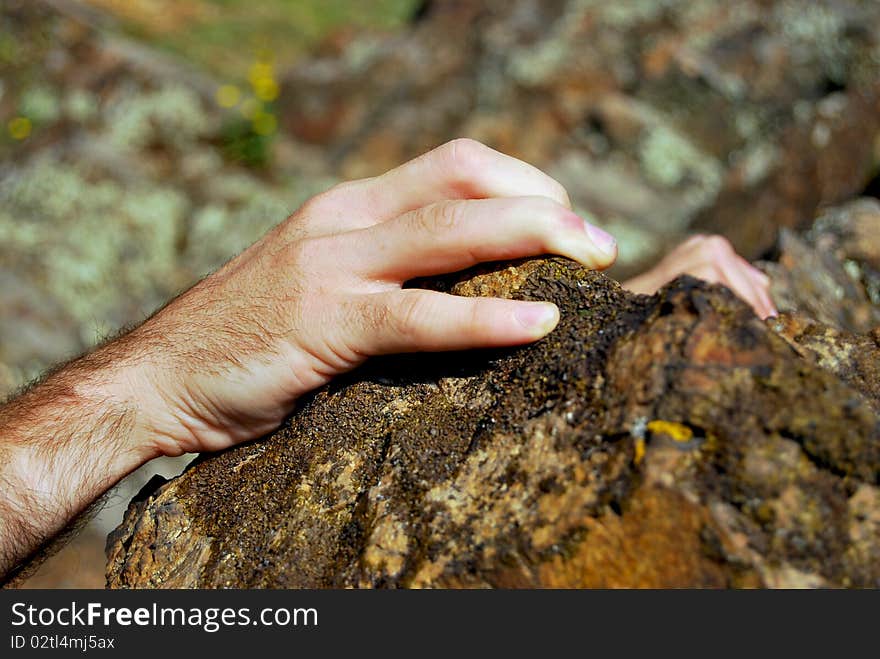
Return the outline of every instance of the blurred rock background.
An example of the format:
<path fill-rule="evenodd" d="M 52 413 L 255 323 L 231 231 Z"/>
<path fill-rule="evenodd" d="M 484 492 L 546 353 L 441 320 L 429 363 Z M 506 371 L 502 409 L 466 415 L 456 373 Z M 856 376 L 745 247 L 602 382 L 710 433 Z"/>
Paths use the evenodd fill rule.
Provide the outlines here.
<path fill-rule="evenodd" d="M 880 3 L 864 0 L 693 0 L 479 0 L 271 0 L 257 3 L 238 0 L 1 0 L 0 22 L 0 394 L 8 395 L 52 364 L 74 356 L 108 335 L 139 320 L 282 220 L 306 198 L 342 179 L 376 174 L 458 135 L 473 137 L 544 168 L 566 185 L 578 209 L 618 236 L 621 257 L 612 274 L 623 278 L 647 266 L 690 231 L 724 233 L 748 259 L 778 256 L 780 230 L 808 227 L 821 208 L 880 190 Z M 31 579 L 30 586 L 103 586 L 103 542 L 131 496 L 154 472 L 173 476 L 187 460 L 149 465 L 126 480 L 83 534 Z"/>

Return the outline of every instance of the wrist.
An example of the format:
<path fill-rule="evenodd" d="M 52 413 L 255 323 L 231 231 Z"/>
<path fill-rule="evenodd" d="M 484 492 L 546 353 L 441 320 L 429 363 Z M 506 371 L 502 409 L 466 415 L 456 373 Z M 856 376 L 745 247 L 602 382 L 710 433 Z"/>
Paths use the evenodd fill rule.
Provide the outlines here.
<path fill-rule="evenodd" d="M 176 457 L 186 453 L 212 450 L 210 435 L 217 435 L 217 449 L 229 444 L 221 436 L 222 432 L 207 422 L 195 384 L 198 379 L 185 356 L 173 353 L 165 346 L 136 331 L 107 346 L 114 355 L 106 361 L 114 366 L 97 384 L 97 394 L 112 397 L 113 403 L 132 412 L 132 428 L 127 441 L 127 451 L 141 464 L 157 457 Z"/>
<path fill-rule="evenodd" d="M 79 406 L 91 416 L 96 424 L 106 426 L 103 430 L 89 436 L 81 435 L 74 440 L 86 445 L 81 448 L 85 454 L 94 453 L 96 458 L 108 466 L 108 472 L 120 478 L 159 455 L 151 443 L 148 416 L 145 412 L 145 399 L 140 388 L 136 386 L 138 366 L 129 366 L 113 357 L 105 358 L 100 350 L 82 359 L 83 364 L 75 364 L 75 373 L 63 373 L 65 377 L 75 376 L 76 380 L 72 387 Z"/>
<path fill-rule="evenodd" d="M 166 387 L 159 376 L 163 371 L 156 362 L 155 356 L 140 350 L 138 356 L 128 355 L 120 358 L 120 353 L 125 346 L 113 343 L 106 347 L 112 354 L 106 357 L 99 352 L 94 355 L 108 366 L 94 374 L 81 388 L 82 396 L 95 401 L 102 401 L 105 407 L 126 414 L 129 420 L 129 429 L 119 449 L 117 458 L 121 468 L 134 469 L 156 457 L 180 455 L 183 451 L 177 450 L 176 439 L 170 436 L 171 425 L 165 421 L 171 416 L 171 405 L 167 397 Z M 126 336 L 119 340 L 120 344 L 128 343 Z"/>

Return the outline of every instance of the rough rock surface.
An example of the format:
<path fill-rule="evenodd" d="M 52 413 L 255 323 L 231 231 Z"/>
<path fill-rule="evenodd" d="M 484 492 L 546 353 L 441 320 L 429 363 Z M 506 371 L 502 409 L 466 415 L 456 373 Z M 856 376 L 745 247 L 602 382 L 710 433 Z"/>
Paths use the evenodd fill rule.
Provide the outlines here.
<path fill-rule="evenodd" d="M 880 586 L 880 425 L 870 381 L 834 376 L 822 357 L 805 359 L 774 331 L 771 325 L 796 323 L 787 316 L 766 325 L 727 290 L 684 277 L 652 297 L 629 294 L 608 278 L 559 259 L 533 261 L 452 284 L 453 293 L 554 300 L 562 310 L 561 326 L 546 339 L 520 350 L 382 359 L 319 392 L 271 438 L 198 461 L 177 479 L 142 492 L 108 542 L 109 587 L 605 587 Z"/>

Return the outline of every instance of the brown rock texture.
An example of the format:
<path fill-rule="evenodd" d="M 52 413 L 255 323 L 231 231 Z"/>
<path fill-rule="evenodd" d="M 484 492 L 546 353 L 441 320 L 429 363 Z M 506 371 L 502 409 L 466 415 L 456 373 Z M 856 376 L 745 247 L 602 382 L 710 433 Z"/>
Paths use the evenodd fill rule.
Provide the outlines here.
<path fill-rule="evenodd" d="M 458 294 L 553 300 L 563 312 L 559 327 L 545 340 L 516 350 L 409 356 L 379 360 L 318 392 L 272 437 L 197 461 L 175 480 L 146 489 L 130 506 L 124 522 L 108 539 L 109 587 L 880 587 L 880 435 L 875 378 L 842 358 L 874 340 L 816 324 L 807 328 L 788 315 L 765 324 L 727 290 L 684 276 L 654 296 L 630 295 L 610 279 L 560 259 L 536 260 L 433 285 Z"/>

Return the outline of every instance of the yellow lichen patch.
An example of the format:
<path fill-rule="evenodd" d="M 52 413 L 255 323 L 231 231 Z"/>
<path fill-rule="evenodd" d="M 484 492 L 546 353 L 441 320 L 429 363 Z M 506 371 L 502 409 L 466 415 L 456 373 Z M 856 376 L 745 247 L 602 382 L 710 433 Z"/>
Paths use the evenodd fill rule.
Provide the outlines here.
<path fill-rule="evenodd" d="M 693 437 L 693 431 L 688 427 L 679 423 L 661 420 L 653 420 L 647 424 L 647 429 L 653 434 L 657 435 L 662 434 L 672 439 L 677 442 L 685 442 L 690 441 Z"/>
<path fill-rule="evenodd" d="M 635 465 L 639 465 L 645 456 L 646 448 L 645 442 L 643 438 L 639 438 L 635 440 L 634 455 L 633 461 Z"/>

